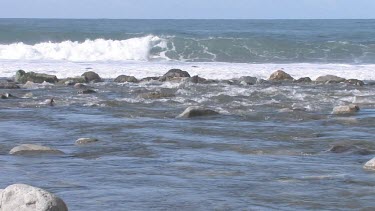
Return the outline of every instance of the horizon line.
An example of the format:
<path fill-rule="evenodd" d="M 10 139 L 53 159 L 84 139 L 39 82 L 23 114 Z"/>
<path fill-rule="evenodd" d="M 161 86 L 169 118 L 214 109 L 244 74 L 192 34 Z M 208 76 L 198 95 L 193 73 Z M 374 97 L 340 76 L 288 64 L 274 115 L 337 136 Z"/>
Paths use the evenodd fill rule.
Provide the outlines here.
<path fill-rule="evenodd" d="M 375 20 L 375 18 L 58 18 L 36 17 L 24 17 L 20 18 L 16 17 L 0 17 L 0 19 L 37 19 L 44 20 L 42 19 L 63 20 Z"/>

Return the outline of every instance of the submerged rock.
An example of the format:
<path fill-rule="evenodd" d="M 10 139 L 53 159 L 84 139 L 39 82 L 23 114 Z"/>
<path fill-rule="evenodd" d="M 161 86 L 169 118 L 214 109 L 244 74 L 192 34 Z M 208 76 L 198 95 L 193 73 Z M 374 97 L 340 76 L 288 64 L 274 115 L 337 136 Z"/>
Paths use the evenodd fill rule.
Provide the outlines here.
<path fill-rule="evenodd" d="M 363 167 L 366 169 L 373 170 L 375 170 L 375 157 L 373 158 L 367 162 L 365 163 Z"/>
<path fill-rule="evenodd" d="M 331 147 L 328 151 L 328 152 L 335 153 L 349 153 L 354 154 L 367 155 L 372 153 L 372 151 L 349 144 L 336 144 L 332 146 Z"/>
<path fill-rule="evenodd" d="M 0 89 L 18 89 L 20 88 L 15 82 L 1 81 L 0 82 Z"/>
<path fill-rule="evenodd" d="M 190 78 L 190 74 L 186 71 L 183 71 L 179 69 L 171 69 L 165 74 L 161 77 L 160 76 L 159 80 L 164 82 L 165 81 L 175 81 L 182 80 L 182 78 Z"/>
<path fill-rule="evenodd" d="M 51 193 L 43 189 L 24 184 L 14 184 L 7 187 L 1 192 L 0 203 L 0 210 L 5 211 L 69 211 L 64 201 L 58 197 Z"/>
<path fill-rule="evenodd" d="M 3 93 L 1 94 L 0 95 L 0 99 L 4 99 L 12 98 L 16 97 L 8 93 Z"/>
<path fill-rule="evenodd" d="M 22 83 L 23 84 L 29 81 L 36 83 L 44 83 L 42 82 L 55 83 L 59 81 L 55 75 L 51 75 L 39 73 L 30 72 L 26 72 L 22 70 L 18 70 L 16 73 L 15 81 L 18 83 Z"/>
<path fill-rule="evenodd" d="M 175 97 L 175 94 L 163 92 L 156 91 L 158 92 L 155 92 L 145 93 L 138 95 L 138 97 L 146 99 L 153 99 L 170 98 Z"/>
<path fill-rule="evenodd" d="M 75 143 L 78 145 L 82 145 L 91 143 L 98 142 L 99 140 L 95 138 L 80 138 L 78 139 L 77 139 Z"/>
<path fill-rule="evenodd" d="M 356 79 L 347 79 L 349 80 L 345 80 L 345 83 L 358 86 L 363 86 L 364 84 L 364 82 L 360 80 Z"/>
<path fill-rule="evenodd" d="M 84 73 L 80 76 L 83 76 L 86 80 L 86 82 L 91 82 L 95 83 L 97 82 L 101 82 L 103 81 L 100 76 L 96 73 L 92 71 L 89 71 Z"/>
<path fill-rule="evenodd" d="M 91 89 L 82 89 L 84 90 L 80 90 L 76 93 L 81 94 L 92 94 L 97 93 L 97 92 Z"/>
<path fill-rule="evenodd" d="M 282 70 L 277 70 L 276 72 L 272 73 L 268 80 L 273 81 L 291 81 L 295 79 L 292 77 L 287 73 Z"/>
<path fill-rule="evenodd" d="M 201 107 L 196 106 L 193 106 L 189 107 L 182 113 L 175 118 L 190 118 L 194 117 L 207 116 L 218 115 L 219 113 L 213 110 L 208 109 Z"/>
<path fill-rule="evenodd" d="M 309 77 L 304 77 L 300 78 L 296 80 L 294 80 L 294 82 L 301 83 L 308 83 L 312 82 L 311 78 Z"/>
<path fill-rule="evenodd" d="M 333 108 L 332 114 L 340 115 L 341 114 L 352 114 L 358 112 L 360 110 L 359 106 L 352 104 L 344 106 L 338 106 Z"/>
<path fill-rule="evenodd" d="M 147 77 L 143 78 L 139 81 L 142 82 L 147 82 L 154 81 L 158 81 L 160 77 Z"/>
<path fill-rule="evenodd" d="M 320 76 L 315 80 L 316 82 L 327 83 L 340 83 L 345 81 L 347 79 L 336 76 L 332 75 L 326 75 L 324 76 Z"/>
<path fill-rule="evenodd" d="M 123 83 L 128 82 L 133 83 L 137 83 L 139 82 L 138 79 L 137 79 L 133 76 L 121 75 L 114 79 L 114 82 L 119 83 Z"/>
<path fill-rule="evenodd" d="M 88 86 L 84 84 L 80 83 L 76 83 L 74 86 L 74 88 L 79 89 L 84 89 L 88 88 Z"/>
<path fill-rule="evenodd" d="M 238 79 L 240 83 L 240 84 L 245 85 L 253 85 L 257 83 L 258 79 L 255 77 L 247 76 L 243 76 Z"/>
<path fill-rule="evenodd" d="M 86 83 L 86 78 L 82 76 L 80 77 L 71 77 L 64 79 L 61 80 L 57 83 L 61 84 L 70 85 L 74 85 L 78 83 Z"/>
<path fill-rule="evenodd" d="M 17 146 L 10 150 L 9 154 L 15 155 L 34 154 L 63 154 L 63 152 L 59 150 L 54 149 L 49 147 L 39 145 L 31 144 L 23 144 L 18 146 Z"/>
<path fill-rule="evenodd" d="M 187 81 L 193 83 L 205 83 L 207 80 L 204 78 L 202 78 L 197 75 L 194 76 L 189 78 L 188 77 Z"/>

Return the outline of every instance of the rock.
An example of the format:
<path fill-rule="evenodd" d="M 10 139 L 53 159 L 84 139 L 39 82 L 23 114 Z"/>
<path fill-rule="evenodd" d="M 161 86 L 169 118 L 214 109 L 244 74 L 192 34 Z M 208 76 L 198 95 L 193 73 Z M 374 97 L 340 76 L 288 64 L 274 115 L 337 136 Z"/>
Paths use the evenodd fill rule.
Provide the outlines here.
<path fill-rule="evenodd" d="M 336 76 L 332 75 L 326 75 L 324 76 L 320 76 L 315 80 L 316 82 L 329 83 L 340 83 L 345 81 L 347 79 Z"/>
<path fill-rule="evenodd" d="M 290 81 L 295 79 L 288 74 L 282 70 L 277 70 L 276 72 L 272 73 L 269 79 L 267 80 L 274 81 Z"/>
<path fill-rule="evenodd" d="M 198 76 L 199 75 L 195 75 L 195 76 L 188 78 L 187 77 L 187 82 L 194 83 L 205 83 L 207 80 Z"/>
<path fill-rule="evenodd" d="M 88 88 L 88 86 L 81 83 L 76 83 L 74 86 L 74 88 L 79 89 L 84 89 Z"/>
<path fill-rule="evenodd" d="M 363 167 L 366 169 L 373 170 L 375 170 L 375 156 L 374 158 L 365 163 Z"/>
<path fill-rule="evenodd" d="M 190 118 L 194 117 L 207 116 L 218 115 L 219 113 L 215 111 L 208 109 L 196 106 L 192 106 L 185 109 L 186 110 L 175 118 Z"/>
<path fill-rule="evenodd" d="M 358 86 L 363 86 L 364 84 L 364 82 L 360 80 L 356 79 L 347 79 L 349 80 L 345 80 L 345 83 Z"/>
<path fill-rule="evenodd" d="M 159 80 L 160 77 L 145 77 L 147 78 L 143 78 L 139 81 L 142 82 L 146 82 L 155 81 Z"/>
<path fill-rule="evenodd" d="M 0 89 L 18 89 L 20 88 L 15 82 L 1 81 L 0 82 Z"/>
<path fill-rule="evenodd" d="M 94 138 L 80 138 L 74 142 L 78 145 L 89 144 L 89 143 L 93 143 L 98 141 L 98 139 Z"/>
<path fill-rule="evenodd" d="M 81 94 L 92 94 L 97 93 L 97 92 L 91 89 L 82 89 L 84 90 L 80 90 L 76 93 Z"/>
<path fill-rule="evenodd" d="M 102 82 L 103 81 L 100 76 L 96 73 L 92 71 L 89 71 L 82 74 L 83 77 L 85 77 L 86 81 L 87 82 L 94 82 L 94 83 L 98 82 Z"/>
<path fill-rule="evenodd" d="M 301 77 L 303 78 L 299 78 L 299 79 L 294 81 L 294 82 L 301 83 L 309 83 L 313 81 L 308 77 Z"/>
<path fill-rule="evenodd" d="M 16 73 L 15 81 L 18 83 L 22 83 L 23 84 L 29 81 L 36 83 L 44 83 L 42 82 L 55 83 L 59 81 L 55 75 L 51 75 L 39 73 L 30 72 L 26 72 L 22 70 L 18 70 Z"/>
<path fill-rule="evenodd" d="M 1 94 L 0 95 L 0 99 L 4 99 L 12 98 L 16 97 L 8 93 L 3 93 Z"/>
<path fill-rule="evenodd" d="M 67 207 L 63 200 L 51 193 L 47 191 L 40 188 L 35 187 L 24 184 L 14 184 L 5 188 L 2 192 L 0 204 L 0 209 L 3 211 L 68 211 Z"/>
<path fill-rule="evenodd" d="M 119 76 L 116 78 L 115 78 L 114 82 L 121 83 L 129 82 L 132 83 L 137 83 L 139 82 L 138 79 L 137 79 L 133 76 L 119 75 L 121 76 Z"/>
<path fill-rule="evenodd" d="M 338 106 L 333 108 L 333 110 L 332 114 L 340 115 L 341 114 L 352 114 L 357 112 L 361 109 L 356 105 L 350 104 L 351 105 L 343 106 Z"/>
<path fill-rule="evenodd" d="M 335 153 L 350 153 L 354 154 L 367 155 L 372 153 L 372 151 L 361 148 L 354 145 L 342 144 L 336 144 L 332 146 L 331 147 L 328 151 L 328 152 Z"/>
<path fill-rule="evenodd" d="M 253 85 L 257 83 L 258 79 L 255 77 L 247 76 L 243 76 L 239 78 L 240 83 L 244 85 Z"/>
<path fill-rule="evenodd" d="M 78 83 L 86 83 L 86 78 L 82 76 L 80 77 L 73 77 L 73 78 L 71 77 L 64 79 L 61 80 L 57 83 L 61 84 L 70 85 L 74 85 Z"/>
<path fill-rule="evenodd" d="M 171 93 L 159 92 L 158 91 L 156 92 L 145 93 L 138 95 L 138 97 L 146 99 L 155 99 L 168 98 L 175 97 L 175 95 Z"/>
<path fill-rule="evenodd" d="M 159 80 L 164 82 L 165 81 L 181 80 L 181 78 L 190 78 L 190 74 L 188 72 L 180 70 L 181 69 L 171 69 L 165 74 L 161 77 L 160 76 Z"/>
<path fill-rule="evenodd" d="M 15 155 L 34 154 L 42 154 L 40 153 L 47 154 L 63 154 L 63 152 L 52 148 L 39 145 L 31 144 L 22 144 L 10 150 L 9 154 Z"/>

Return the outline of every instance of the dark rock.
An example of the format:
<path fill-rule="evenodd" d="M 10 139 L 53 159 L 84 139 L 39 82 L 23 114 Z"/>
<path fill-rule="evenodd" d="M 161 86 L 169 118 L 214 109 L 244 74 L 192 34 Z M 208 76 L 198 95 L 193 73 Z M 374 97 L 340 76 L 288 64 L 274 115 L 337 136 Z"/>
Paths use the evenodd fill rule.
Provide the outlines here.
<path fill-rule="evenodd" d="M 16 97 L 8 93 L 3 93 L 1 94 L 0 95 L 0 99 L 6 99 L 10 98 L 14 98 Z"/>
<path fill-rule="evenodd" d="M 349 80 L 345 80 L 345 83 L 358 86 L 363 86 L 364 84 L 364 82 L 360 80 L 356 79 L 347 79 Z"/>
<path fill-rule="evenodd" d="M 294 81 L 294 82 L 301 83 L 309 83 L 313 81 L 308 77 L 301 77 L 303 78 L 299 78 L 299 79 Z"/>
<path fill-rule="evenodd" d="M 155 81 L 159 80 L 160 77 L 147 77 L 142 79 L 141 78 L 140 82 L 144 82 Z"/>
<path fill-rule="evenodd" d="M 215 111 L 208 109 L 196 106 L 191 106 L 193 107 L 188 107 L 185 111 L 176 117 L 177 118 L 190 118 L 194 117 L 207 116 L 218 115 L 219 113 Z"/>
<path fill-rule="evenodd" d="M 14 82 L 4 81 L 0 81 L 0 89 L 19 89 L 20 87 Z"/>
<path fill-rule="evenodd" d="M 92 71 L 89 71 L 82 74 L 83 77 L 85 77 L 86 81 L 87 82 L 94 82 L 94 83 L 98 82 L 102 82 L 103 81 L 100 76 L 96 73 Z"/>
<path fill-rule="evenodd" d="M 332 146 L 331 147 L 328 151 L 328 152 L 335 153 L 349 153 L 353 154 L 368 155 L 373 153 L 372 151 L 362 148 L 359 147 L 354 145 L 340 144 L 336 144 Z"/>
<path fill-rule="evenodd" d="M 292 77 L 287 73 L 282 70 L 277 70 L 276 72 L 272 73 L 269 79 L 267 80 L 274 81 L 291 81 L 295 79 Z"/>
<path fill-rule="evenodd" d="M 316 82 L 329 83 L 340 83 L 345 81 L 347 79 L 336 76 L 332 75 L 326 75 L 324 76 L 319 76 L 316 80 Z"/>
<path fill-rule="evenodd" d="M 170 70 L 165 74 L 161 77 L 158 79 L 161 81 L 172 81 L 177 78 L 177 80 L 181 78 L 189 78 L 190 76 L 190 74 L 188 72 L 180 70 L 181 69 L 172 69 Z"/>
<path fill-rule="evenodd" d="M 91 89 L 82 89 L 84 90 L 80 90 L 76 93 L 81 94 L 90 94 L 97 93 L 97 92 Z"/>
<path fill-rule="evenodd" d="M 138 79 L 137 79 L 133 76 L 131 76 L 121 75 L 117 77 L 114 81 L 114 82 L 121 83 L 129 82 L 133 83 L 137 83 L 139 82 Z"/>
<path fill-rule="evenodd" d="M 187 81 L 193 83 L 205 83 L 207 80 L 198 76 L 199 75 L 195 75 L 195 76 L 188 78 Z"/>
<path fill-rule="evenodd" d="M 25 83 L 28 81 L 30 81 L 36 83 L 44 83 L 42 82 L 54 83 L 58 82 L 57 76 L 45 74 L 39 73 L 30 72 L 26 72 L 22 70 L 18 70 L 16 74 L 15 81 L 18 83 Z"/>
<path fill-rule="evenodd" d="M 253 85 L 257 83 L 258 79 L 255 77 L 247 76 L 243 76 L 239 78 L 240 83 L 244 85 Z"/>
<path fill-rule="evenodd" d="M 175 97 L 175 95 L 171 93 L 160 92 L 158 91 L 156 92 L 145 93 L 138 95 L 138 97 L 146 99 L 153 99 L 170 98 Z"/>

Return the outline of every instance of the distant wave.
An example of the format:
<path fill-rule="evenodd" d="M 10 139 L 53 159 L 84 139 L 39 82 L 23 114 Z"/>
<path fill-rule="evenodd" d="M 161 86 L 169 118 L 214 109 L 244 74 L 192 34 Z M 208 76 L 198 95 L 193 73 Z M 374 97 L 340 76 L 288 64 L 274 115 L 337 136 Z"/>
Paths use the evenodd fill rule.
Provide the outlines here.
<path fill-rule="evenodd" d="M 58 43 L 48 42 L 39 43 L 34 45 L 28 45 L 21 42 L 7 45 L 0 45 L 0 59 L 15 60 L 56 60 L 79 61 L 114 61 L 133 60 L 146 61 L 150 59 L 150 50 L 155 47 L 164 47 L 164 40 L 156 36 L 149 35 L 144 37 L 134 38 L 123 40 L 107 40 L 101 39 L 91 40 L 87 40 L 83 42 L 70 41 L 66 41 Z"/>

